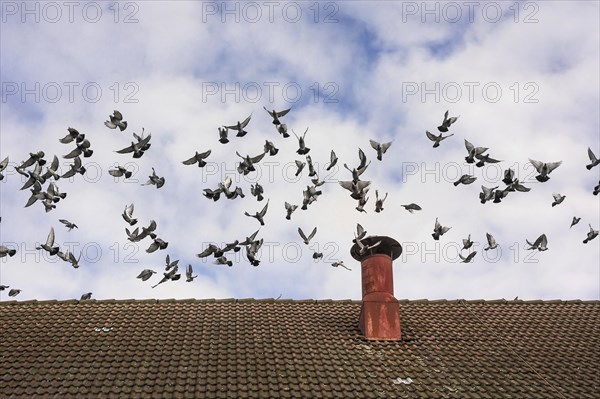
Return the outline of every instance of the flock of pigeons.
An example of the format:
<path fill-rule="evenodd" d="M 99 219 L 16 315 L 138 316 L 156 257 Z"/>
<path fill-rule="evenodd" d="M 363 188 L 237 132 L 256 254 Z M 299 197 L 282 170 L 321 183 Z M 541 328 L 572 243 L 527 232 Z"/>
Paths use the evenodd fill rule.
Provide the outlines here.
<path fill-rule="evenodd" d="M 29 158 L 13 169 L 27 178 L 21 190 L 29 189 L 31 194 L 24 207 L 28 207 L 39 201 L 47 213 L 54 209 L 68 194 L 60 192 L 56 182 L 60 179 L 69 178 L 86 172 L 81 158 L 90 158 L 93 153 L 90 141 L 76 129 L 69 127 L 67 135 L 59 140 L 62 144 L 75 145 L 63 158 L 74 161 L 65 173 L 59 174 L 58 156 L 54 155 L 51 164 L 46 166 L 45 153 L 41 151 L 29 154 Z M 311 183 L 304 189 L 301 206 L 285 202 L 286 219 L 290 220 L 297 207 L 306 210 L 322 193 L 320 188 L 325 182 L 319 179 L 306 143 L 307 128 L 301 136 L 291 130 L 298 141 L 297 154 L 304 156 L 304 160 L 295 160 L 297 177 L 307 168 Z M 260 228 L 242 241 L 236 239 L 221 248 L 211 243 L 196 257 L 203 258 L 213 256 L 215 264 L 232 266 L 233 262 L 226 256 L 232 252 L 236 253 L 245 247 L 246 257 L 252 266 L 257 266 L 261 263 L 257 256 L 264 240 L 257 238 Z M 350 197 L 357 201 L 356 211 L 364 212 L 372 182 L 360 178 L 371 164 L 363 150 L 358 148 L 358 165 L 354 167 L 343 165 L 351 174 L 351 180 L 339 181 L 340 186 L 350 192 Z M 151 253 L 168 248 L 168 242 L 158 236 L 156 221 L 150 220 L 146 226 L 129 230 L 139 222 L 134 216 L 134 203 L 125 207 L 122 217 L 127 224 L 125 231 L 129 242 L 140 242 L 146 238 L 150 240 L 146 252 Z M 488 200 L 498 204 L 512 192 L 529 192 L 529 188 L 520 183 L 512 169 L 506 169 L 503 178 L 504 188 L 481 186 L 480 201 L 484 205 Z M 237 168 L 238 173 L 245 175 L 256 170 L 255 165 L 262 161 L 265 156 L 276 156 L 280 150 L 270 141 L 266 139 L 262 152 L 255 156 L 236 154 L 241 160 Z M 55 231 L 51 226 L 45 243 L 36 248 L 71 264 L 75 268 L 79 268 L 80 257 L 55 245 Z M 215 189 L 205 188 L 202 195 L 216 202 L 223 196 L 228 199 L 245 198 L 242 187 L 232 188 L 232 180 L 228 175 Z M 133 158 L 141 158 L 151 147 L 151 134 L 145 137 L 143 128 L 140 136 L 134 133 L 130 145 L 115 152 L 121 154 L 132 154 Z M 465 161 L 482 168 L 486 163 L 502 162 L 487 155 L 488 148 L 475 146 L 465 139 L 467 154 Z M 248 133 L 246 129 L 252 118 L 252 113 L 247 118 L 234 124 L 217 128 L 220 144 L 229 144 L 230 132 L 236 132 L 235 137 L 243 137 Z M 460 117 L 449 117 L 447 110 L 441 125 L 437 127 L 439 136 L 426 131 L 426 137 L 434 143 L 433 147 L 438 148 L 441 142 L 454 134 L 443 135 Z M 373 253 L 381 242 L 365 245 L 366 230 L 358 223 L 357 230 L 352 241 L 356 246 L 361 257 Z M 561 162 L 542 162 L 530 159 L 538 174 L 535 178 L 541 183 L 548 182 L 550 173 L 560 166 Z M 178 266 L 179 260 L 173 260 L 167 255 L 164 276 L 152 288 L 166 282 L 179 280 L 181 276 Z M 289 113 L 290 109 L 279 111 L 265 109 L 273 120 L 276 130 L 284 139 L 290 137 L 287 125 L 279 120 Z M 203 152 L 196 152 L 181 163 L 187 166 L 205 167 L 211 153 L 210 149 Z M 120 111 L 115 110 L 105 123 L 106 128 L 125 131 L 128 125 Z M 377 160 L 381 161 L 393 142 L 381 143 L 369 139 L 370 145 L 376 153 Z M 531 242 L 526 240 L 530 250 L 546 251 L 548 240 L 544 233 Z M 263 208 L 253 213 L 243 212 L 246 216 L 255 218 L 261 226 L 265 225 L 264 219 L 270 202 L 268 198 Z M 164 186 L 165 180 L 152 167 L 152 174 L 144 185 L 153 185 L 158 189 Z M 109 173 L 113 177 L 131 179 L 132 172 L 117 164 Z M 259 183 L 251 184 L 250 193 L 259 202 L 264 201 L 264 189 Z M 375 189 L 375 213 L 383 212 L 388 193 L 381 197 Z M 317 226 L 307 235 L 299 226 L 298 233 L 304 244 L 308 246 L 317 233 Z M 433 235 L 435 241 L 452 228 L 442 226 L 436 217 Z M 455 186 L 472 184 L 478 179 L 474 176 L 464 174 L 454 184 Z M 157 272 L 151 269 L 143 269 L 137 277 L 143 281 L 149 280 Z M 591 164 L 586 166 L 588 170 L 600 164 L 592 149 L 587 149 Z M 491 234 L 486 233 L 487 243 L 486 251 L 497 248 L 498 244 Z M 16 250 L 0 245 L 0 257 L 15 256 Z M 590 229 L 583 243 L 587 243 L 597 237 L 599 232 L 590 225 Z M 332 149 L 326 171 L 334 167 L 339 160 Z M 422 210 L 418 203 L 400 205 L 411 213 Z M 186 266 L 186 282 L 192 282 L 195 278 L 192 265 Z M 459 255 L 462 262 L 467 263 L 473 260 L 478 251 L 472 251 L 467 256 Z M 553 206 L 561 204 L 567 197 L 555 192 Z M 9 161 L 7 156 L 0 164 L 0 181 L 5 177 L 1 173 L 7 168 Z M 469 235 L 463 242 L 463 250 L 469 250 L 474 243 Z M 59 219 L 69 231 L 79 226 L 65 219 Z M 348 269 L 341 259 L 329 265 Z M 14 297 L 22 291 L 14 288 L 9 291 L 9 296 Z M 312 256 L 316 260 L 324 258 L 322 253 L 314 252 Z M 593 195 L 599 195 L 600 183 L 593 190 Z M 571 227 L 579 222 L 581 218 L 573 217 Z M 80 299 L 90 299 L 92 294 L 86 292 Z M 0 292 L 11 287 L 0 284 Z"/>

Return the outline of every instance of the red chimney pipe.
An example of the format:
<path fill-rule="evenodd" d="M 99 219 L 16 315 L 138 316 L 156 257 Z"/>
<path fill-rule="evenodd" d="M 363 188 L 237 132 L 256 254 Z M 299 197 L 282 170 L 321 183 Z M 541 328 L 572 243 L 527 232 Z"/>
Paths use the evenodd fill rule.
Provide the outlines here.
<path fill-rule="evenodd" d="M 389 237 L 381 236 L 365 237 L 361 242 L 368 247 L 380 241 L 382 243 L 360 255 L 357 243 L 351 249 L 351 254 L 353 258 L 361 262 L 362 287 L 362 304 L 359 319 L 359 327 L 366 339 L 373 340 L 401 340 L 400 320 L 398 300 L 394 297 L 392 261 L 402 254 L 402 247 L 397 241 Z"/>

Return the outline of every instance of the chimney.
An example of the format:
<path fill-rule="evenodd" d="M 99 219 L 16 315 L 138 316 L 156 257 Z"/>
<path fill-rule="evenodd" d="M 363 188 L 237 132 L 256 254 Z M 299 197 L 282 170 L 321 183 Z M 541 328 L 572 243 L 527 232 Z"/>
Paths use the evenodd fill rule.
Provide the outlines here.
<path fill-rule="evenodd" d="M 362 305 L 359 320 L 359 327 L 366 339 L 373 340 L 401 340 L 399 307 L 398 300 L 394 297 L 392 261 L 400 256 L 402 249 L 401 245 L 395 240 L 386 236 L 369 236 L 360 241 L 367 247 L 381 241 L 379 245 L 367 251 L 367 253 L 361 255 L 356 242 L 351 249 L 351 254 L 353 258 L 361 262 L 362 290 Z"/>

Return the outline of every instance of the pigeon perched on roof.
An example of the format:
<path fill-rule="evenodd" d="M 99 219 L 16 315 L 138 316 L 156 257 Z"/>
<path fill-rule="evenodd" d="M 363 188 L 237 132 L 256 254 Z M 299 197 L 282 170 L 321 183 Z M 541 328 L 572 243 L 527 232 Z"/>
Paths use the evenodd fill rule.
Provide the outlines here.
<path fill-rule="evenodd" d="M 76 157 L 72 160 L 75 162 L 71 165 L 69 165 L 69 170 L 62 175 L 61 178 L 66 179 L 64 178 L 69 178 L 74 176 L 78 173 L 82 175 L 86 172 L 86 168 L 84 167 L 83 166 L 80 157 Z"/>
<path fill-rule="evenodd" d="M 198 163 L 198 167 L 203 167 L 207 164 L 206 163 L 205 159 L 211 154 L 211 150 L 210 149 L 206 151 L 201 153 L 195 152 L 194 156 L 181 162 L 185 165 L 192 165 L 196 163 Z"/>
<path fill-rule="evenodd" d="M 377 153 L 377 159 L 382 162 L 382 156 L 392 144 L 392 142 L 382 143 L 378 143 L 377 141 L 370 139 L 369 141 L 371 146 Z"/>
<path fill-rule="evenodd" d="M 118 110 L 114 110 L 113 115 L 109 115 L 109 120 L 108 120 L 104 122 L 105 126 L 111 129 L 116 129 L 117 127 L 121 130 L 119 131 L 124 131 L 127 127 L 127 121 L 123 121 L 123 115 Z"/>
<path fill-rule="evenodd" d="M 6 168 L 8 164 L 9 160 L 9 158 L 8 156 L 0 162 L 0 181 L 1 181 L 5 178 L 4 177 L 1 172 L 3 172 Z"/>
<path fill-rule="evenodd" d="M 592 150 L 588 146 L 588 155 L 590 160 L 590 164 L 586 165 L 586 167 L 589 171 L 590 170 L 594 167 L 600 164 L 600 160 L 596 157 Z"/>
<path fill-rule="evenodd" d="M 426 135 L 429 139 L 430 140 L 434 142 L 433 147 L 434 148 L 435 148 L 439 147 L 440 143 L 440 142 L 449 137 L 453 136 L 455 134 L 451 134 L 446 136 L 442 136 L 442 133 L 441 133 L 437 136 L 428 131 L 426 131 Z"/>
<path fill-rule="evenodd" d="M 582 219 L 574 216 L 572 220 L 572 222 L 570 226 L 570 228 L 571 228 L 578 223 Z"/>
<path fill-rule="evenodd" d="M 286 213 L 286 218 L 287 220 L 291 220 L 291 216 L 294 211 L 298 208 L 298 205 L 294 205 L 290 204 L 287 202 L 284 203 L 285 207 L 287 214 Z"/>
<path fill-rule="evenodd" d="M 18 294 L 22 292 L 22 290 L 20 289 L 11 289 L 8 294 L 10 298 L 11 297 L 14 297 L 18 295 Z"/>
<path fill-rule="evenodd" d="M 112 176 L 117 178 L 119 177 L 123 177 L 124 175 L 125 179 L 127 179 L 131 177 L 133 172 L 129 171 L 124 167 L 122 167 L 117 164 L 115 169 L 109 169 L 108 173 Z"/>
<path fill-rule="evenodd" d="M 149 180 L 144 184 L 141 185 L 155 185 L 157 189 L 161 188 L 164 184 L 165 182 L 165 178 L 163 177 L 159 177 L 156 173 L 154 168 L 152 168 L 152 175 L 149 176 Z"/>
<path fill-rule="evenodd" d="M 65 219 L 59 219 L 59 222 L 63 223 L 68 229 L 68 231 L 70 231 L 74 228 L 78 228 L 79 227 L 75 224 Z"/>
<path fill-rule="evenodd" d="M 472 247 L 473 243 L 474 243 L 471 239 L 471 235 L 469 234 L 467 239 L 462 239 L 463 246 L 462 250 L 466 250 Z"/>
<path fill-rule="evenodd" d="M 290 108 L 282 111 L 278 111 L 272 110 L 274 111 L 269 111 L 266 107 L 262 106 L 269 114 L 273 119 L 273 124 L 276 125 L 281 125 L 279 118 L 284 116 L 292 109 Z"/>
<path fill-rule="evenodd" d="M 379 212 L 383 211 L 383 204 L 386 199 L 387 199 L 388 193 L 386 193 L 385 197 L 381 198 L 379 198 L 378 194 L 378 190 L 375 190 L 376 196 L 375 208 L 375 212 L 379 213 Z"/>
<path fill-rule="evenodd" d="M 87 292 L 89 293 L 85 293 L 81 295 L 80 300 L 80 301 L 89 300 L 91 299 L 92 293 L 93 292 Z"/>
<path fill-rule="evenodd" d="M 266 140 L 265 139 L 264 152 L 266 153 L 268 152 L 270 156 L 273 156 L 277 154 L 279 150 L 275 146 L 272 141 Z"/>
<path fill-rule="evenodd" d="M 589 224 L 590 230 L 587 234 L 586 240 L 585 238 L 582 243 L 586 244 L 590 241 L 597 237 L 599 233 L 599 231 L 592 228 L 591 224 Z"/>
<path fill-rule="evenodd" d="M 463 174 L 458 180 L 453 183 L 455 185 L 453 186 L 458 186 L 460 184 L 468 185 L 471 184 L 477 180 L 478 179 L 474 176 L 469 175 L 467 174 Z"/>
<path fill-rule="evenodd" d="M 470 164 L 475 163 L 475 157 L 482 154 L 488 150 L 488 148 L 484 147 L 476 147 L 468 141 L 465 139 L 464 141 L 468 154 L 465 158 L 465 161 Z"/>
<path fill-rule="evenodd" d="M 303 134 L 302 136 L 298 136 L 292 129 L 293 134 L 295 135 L 298 140 L 299 144 L 299 148 L 296 152 L 301 155 L 306 155 L 310 150 L 310 148 L 306 147 L 305 140 L 306 133 L 308 132 L 308 127 Z"/>
<path fill-rule="evenodd" d="M 156 272 L 150 269 L 145 269 L 135 278 L 138 278 L 142 280 L 143 281 L 145 281 L 152 277 L 152 275 L 156 273 Z"/>
<path fill-rule="evenodd" d="M 554 200 L 552 204 L 552 208 L 553 207 L 562 203 L 566 197 L 565 195 L 561 195 L 560 193 L 552 193 Z"/>
<path fill-rule="evenodd" d="M 219 127 L 218 129 L 219 135 L 219 139 L 218 141 L 223 144 L 229 143 L 228 136 L 228 129 L 223 127 Z"/>
<path fill-rule="evenodd" d="M 192 282 L 196 277 L 197 279 L 198 275 L 193 275 L 193 269 L 191 264 L 188 264 L 187 268 L 186 269 L 186 282 Z"/>
<path fill-rule="evenodd" d="M 562 161 L 544 163 L 540 161 L 529 159 L 530 162 L 535 168 L 540 175 L 535 176 L 536 180 L 540 182 L 545 182 L 549 179 L 549 175 L 553 170 L 557 168 L 561 165 Z"/>
<path fill-rule="evenodd" d="M 463 263 L 470 263 L 476 255 L 478 251 L 474 251 L 465 257 L 461 256 L 463 255 L 459 253 L 459 255 L 458 255 L 462 262 Z"/>
<path fill-rule="evenodd" d="M 3 245 L 0 245 L 0 258 L 6 257 L 7 256 L 11 257 L 15 255 L 17 251 L 14 249 L 10 249 L 7 247 Z"/>
<path fill-rule="evenodd" d="M 252 116 L 252 112 L 245 120 L 241 122 L 239 121 L 234 125 L 228 126 L 224 126 L 225 128 L 237 131 L 236 137 L 241 137 L 245 136 L 248 132 L 243 129 L 248 125 L 248 124 Z"/>
<path fill-rule="evenodd" d="M 448 109 L 444 114 L 444 118 L 442 123 L 439 127 L 438 125 L 438 130 L 441 132 L 447 132 L 449 128 L 452 124 L 456 122 L 460 115 L 455 117 L 448 117 L 449 113 Z"/>
<path fill-rule="evenodd" d="M 36 247 L 37 250 L 42 249 L 46 251 L 51 255 L 56 255 L 59 251 L 59 247 L 54 247 L 55 235 L 53 227 L 51 227 L 48 235 L 45 244 L 41 244 L 41 246 L 40 247 Z"/>
<path fill-rule="evenodd" d="M 491 158 L 489 154 L 480 154 L 475 156 L 479 161 L 476 164 L 477 167 L 482 167 L 487 163 L 498 163 L 502 161 L 495 159 Z"/>
<path fill-rule="evenodd" d="M 486 232 L 487 243 L 488 241 L 488 246 L 483 249 L 486 250 L 495 249 L 498 245 L 495 239 L 491 234 L 487 233 Z"/>
<path fill-rule="evenodd" d="M 252 196 L 256 197 L 257 199 L 257 201 L 261 201 L 264 199 L 263 192 L 264 194 L 264 189 L 258 182 L 256 183 L 251 185 L 251 189 L 250 191 Z"/>
<path fill-rule="evenodd" d="M 317 227 L 314 227 L 314 228 L 308 237 L 305 234 L 301 228 L 299 226 L 298 231 L 298 232 L 301 237 L 306 245 L 309 245 L 310 241 L 315 235 L 317 231 Z"/>
<path fill-rule="evenodd" d="M 408 212 L 413 213 L 416 211 L 422 210 L 422 208 L 418 205 L 414 203 L 412 203 L 405 205 L 400 205 L 405 208 Z"/>
<path fill-rule="evenodd" d="M 337 164 L 338 159 L 333 149 L 330 154 L 330 162 L 327 168 L 326 167 L 326 171 L 328 171 L 332 168 Z"/>
<path fill-rule="evenodd" d="M 450 227 L 445 227 L 441 225 L 438 221 L 438 220 L 437 216 L 436 219 L 434 229 L 434 234 L 433 232 L 432 236 L 435 240 L 439 240 L 440 236 L 444 234 L 452 228 Z"/>
<path fill-rule="evenodd" d="M 245 215 L 251 217 L 255 218 L 259 221 L 261 225 L 264 225 L 264 219 L 263 219 L 266 214 L 268 207 L 269 203 L 269 199 L 267 202 L 267 203 L 260 212 L 256 212 L 254 215 L 250 215 L 248 212 L 244 212 Z"/>
<path fill-rule="evenodd" d="M 545 251 L 548 249 L 547 246 L 547 238 L 545 234 L 541 234 L 532 244 L 529 240 L 526 240 L 526 243 L 531 247 L 526 249 L 530 250 L 534 250 Z"/>

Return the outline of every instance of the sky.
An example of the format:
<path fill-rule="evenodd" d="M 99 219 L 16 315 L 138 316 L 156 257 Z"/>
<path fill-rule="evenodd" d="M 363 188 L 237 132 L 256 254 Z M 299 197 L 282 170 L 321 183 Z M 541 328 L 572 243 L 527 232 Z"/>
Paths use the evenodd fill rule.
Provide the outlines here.
<path fill-rule="evenodd" d="M 1 1 L 0 68 L 0 159 L 10 158 L 0 185 L 0 243 L 18 253 L 0 259 L 0 284 L 23 290 L 13 299 L 0 290 L 0 300 L 74 300 L 90 291 L 94 299 L 235 298 L 361 299 L 360 263 L 349 255 L 358 222 L 372 235 L 390 236 L 403 246 L 403 254 L 394 261 L 394 292 L 398 299 L 600 299 L 600 237 L 583 245 L 588 230 L 600 228 L 600 197 L 591 193 L 600 180 L 600 165 L 588 171 L 588 147 L 600 157 L 600 3 L 596 1 L 400 2 L 385 1 L 307 2 L 195 2 L 191 1 L 47 2 Z M 47 213 L 40 201 L 25 209 L 31 191 L 20 189 L 26 180 L 14 169 L 33 152 L 44 151 L 48 164 L 56 154 L 63 174 L 72 162 L 63 158 L 75 145 L 59 143 L 71 126 L 88 138 L 94 154 L 82 159 L 87 173 L 54 182 L 68 196 Z M 311 183 L 307 168 L 296 178 L 298 139 L 281 137 L 264 108 L 291 111 L 280 120 L 299 135 L 307 129 L 306 144 L 320 179 L 325 181 L 317 201 L 285 220 L 284 202 L 302 205 L 302 192 Z M 248 237 L 260 227 L 258 237 L 264 240 L 257 267 L 250 265 L 244 249 L 230 256 L 232 267 L 197 257 L 211 242 L 220 245 Z M 371 163 L 360 179 L 372 182 L 365 214 L 355 210 L 356 202 L 337 182 L 352 180 L 344 165 L 358 167 L 360 147 Z M 122 211 L 133 202 L 139 227 L 156 221 L 158 236 L 168 242 L 168 248 L 147 254 L 150 238 L 137 243 L 128 241 Z M 479 203 L 480 186 L 504 188 L 502 172 L 510 167 L 531 191 L 511 193 L 500 203 Z M 37 248 L 53 227 L 60 250 L 81 254 L 79 269 Z M 238 155 L 260 155 L 267 139 L 280 150 L 257 164 L 256 171 L 244 176 L 237 172 Z M 202 196 L 204 188 L 214 189 L 228 175 L 246 198 L 211 200 Z M 502 162 L 478 168 L 465 162 L 465 139 Z M 152 135 L 151 146 L 140 159 L 114 152 L 128 146 L 142 132 Z M 426 136 L 427 129 L 437 135 L 445 111 L 459 117 L 437 149 Z M 537 181 L 529 159 L 562 163 L 544 184 Z M 218 128 L 245 120 L 251 114 L 245 137 L 229 132 L 229 144 L 218 143 Z M 150 288 L 163 277 L 166 256 L 178 261 L 183 278 Z M 103 123 L 118 109 L 129 124 L 124 131 L 108 129 Z M 542 252 L 527 250 L 526 239 L 531 241 L 546 233 L 549 250 Z M 210 149 L 206 167 L 182 165 L 182 161 Z M 380 162 L 368 142 L 393 142 Z M 129 179 L 111 177 L 107 171 L 118 164 L 134 173 Z M 166 180 L 161 189 L 145 184 L 153 169 Z M 435 219 L 451 229 L 436 242 L 432 236 Z M 264 226 L 244 214 L 260 211 L 269 200 Z M 250 186 L 258 181 L 265 189 L 263 202 L 250 195 Z M 375 190 L 387 196 L 382 213 L 375 212 Z M 478 177 L 472 185 L 452 185 L 463 173 Z M 303 243 L 297 230 L 318 231 L 308 246 Z M 135 277 L 145 268 L 158 272 L 145 283 Z M 487 232 L 494 236 L 499 247 L 485 252 Z M 184 268 L 190 263 L 198 277 L 186 283 Z M 457 255 L 477 251 L 472 263 L 461 263 Z M 410 214 L 402 205 L 417 202 L 423 210 Z M 553 208 L 553 192 L 567 196 L 563 203 Z M 469 233 L 474 243 L 472 250 L 460 250 Z M 326 172 L 332 149 L 340 161 Z M 79 227 L 69 231 L 58 219 L 67 219 Z M 350 270 L 331 266 L 340 259 Z M 323 252 L 323 259 L 313 260 L 314 251 Z M 582 220 L 570 228 L 573 216 Z"/>

